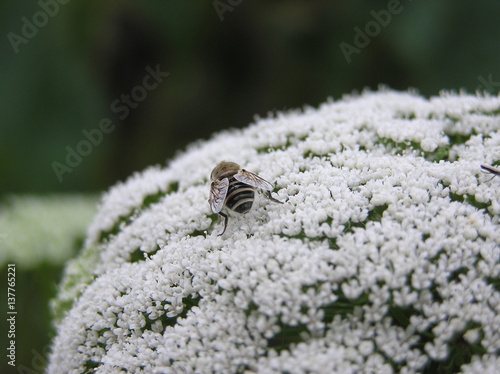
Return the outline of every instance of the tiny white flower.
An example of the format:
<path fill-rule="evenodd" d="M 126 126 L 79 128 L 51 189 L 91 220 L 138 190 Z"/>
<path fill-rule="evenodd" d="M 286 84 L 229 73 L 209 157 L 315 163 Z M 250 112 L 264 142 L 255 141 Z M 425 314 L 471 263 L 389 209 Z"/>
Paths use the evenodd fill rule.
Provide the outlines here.
<path fill-rule="evenodd" d="M 471 344 L 473 344 L 477 343 L 479 338 L 480 338 L 480 333 L 479 329 L 471 329 L 473 330 L 468 330 L 464 335 L 464 339 Z"/>
<path fill-rule="evenodd" d="M 364 356 L 368 356 L 372 354 L 374 350 L 374 343 L 371 341 L 362 341 L 359 345 L 359 352 Z"/>

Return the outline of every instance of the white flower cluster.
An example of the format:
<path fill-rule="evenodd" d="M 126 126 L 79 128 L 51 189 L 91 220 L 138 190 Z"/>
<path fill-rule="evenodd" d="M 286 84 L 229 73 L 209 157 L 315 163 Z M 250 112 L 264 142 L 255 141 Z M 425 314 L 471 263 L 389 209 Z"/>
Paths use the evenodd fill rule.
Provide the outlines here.
<path fill-rule="evenodd" d="M 9 262 L 17 264 L 20 268 L 33 268 L 42 263 L 59 264 L 64 264 L 82 245 L 86 230 L 96 212 L 96 208 L 98 201 L 97 196 L 71 195 L 58 194 L 60 195 L 37 196 L 33 195 L 15 195 L 5 198 L 0 209 L 0 265 Z"/>
<path fill-rule="evenodd" d="M 326 103 L 318 108 L 280 114 L 260 120 L 246 129 L 221 133 L 206 142 L 195 144 L 165 168 L 152 167 L 107 192 L 88 234 L 85 253 L 68 267 L 58 302 L 68 310 L 58 322 L 48 373 L 395 373 L 433 372 L 494 373 L 500 364 L 500 179 L 481 172 L 480 164 L 496 165 L 500 159 L 500 97 L 445 93 L 428 100 L 415 94 L 381 90 Z M 223 226 L 207 205 L 211 169 L 222 159 L 236 162 L 275 184 L 273 196 L 287 203 L 275 204 L 258 194 L 253 209 L 245 215 L 231 214 L 226 234 L 217 237 Z"/>

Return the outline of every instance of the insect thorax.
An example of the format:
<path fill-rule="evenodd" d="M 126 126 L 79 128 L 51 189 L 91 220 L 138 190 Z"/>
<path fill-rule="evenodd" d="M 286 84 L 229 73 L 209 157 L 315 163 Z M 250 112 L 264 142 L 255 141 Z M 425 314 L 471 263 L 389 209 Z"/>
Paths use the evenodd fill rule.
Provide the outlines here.
<path fill-rule="evenodd" d="M 253 187 L 238 181 L 232 176 L 229 180 L 229 185 L 225 201 L 225 205 L 230 209 L 238 213 L 244 214 L 248 212 L 252 207 L 254 201 L 255 195 L 255 190 Z"/>

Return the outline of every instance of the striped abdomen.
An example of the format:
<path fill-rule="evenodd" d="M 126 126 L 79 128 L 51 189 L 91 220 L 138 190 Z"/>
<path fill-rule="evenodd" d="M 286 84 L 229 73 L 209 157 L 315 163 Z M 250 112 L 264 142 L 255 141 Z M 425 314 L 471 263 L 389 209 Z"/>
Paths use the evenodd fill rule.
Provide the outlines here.
<path fill-rule="evenodd" d="M 225 205 L 230 209 L 236 212 L 241 214 L 246 213 L 250 210 L 253 204 L 255 195 L 254 188 L 248 185 L 238 181 L 234 178 L 232 176 L 229 180 L 229 185 L 225 201 Z"/>

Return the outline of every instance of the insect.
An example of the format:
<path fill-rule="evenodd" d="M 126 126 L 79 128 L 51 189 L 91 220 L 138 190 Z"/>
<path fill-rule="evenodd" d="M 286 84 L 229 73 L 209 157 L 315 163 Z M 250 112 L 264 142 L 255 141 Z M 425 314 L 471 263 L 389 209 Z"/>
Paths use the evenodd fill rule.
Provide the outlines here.
<path fill-rule="evenodd" d="M 224 229 L 218 236 L 222 235 L 226 230 L 228 222 L 228 215 L 220 211 L 225 207 L 238 213 L 243 214 L 248 212 L 252 207 L 255 196 L 255 190 L 258 188 L 267 191 L 267 197 L 273 202 L 282 204 L 282 202 L 272 197 L 271 192 L 273 189 L 273 185 L 256 174 L 241 168 L 239 165 L 233 162 L 221 161 L 213 170 L 211 174 L 211 182 L 209 202 L 212 212 L 220 214 L 224 219 Z"/>
<path fill-rule="evenodd" d="M 484 170 L 485 170 L 490 173 L 494 175 L 493 176 L 490 180 L 497 176 L 500 176 L 500 170 L 491 166 L 485 165 L 480 165 L 480 167 Z"/>

